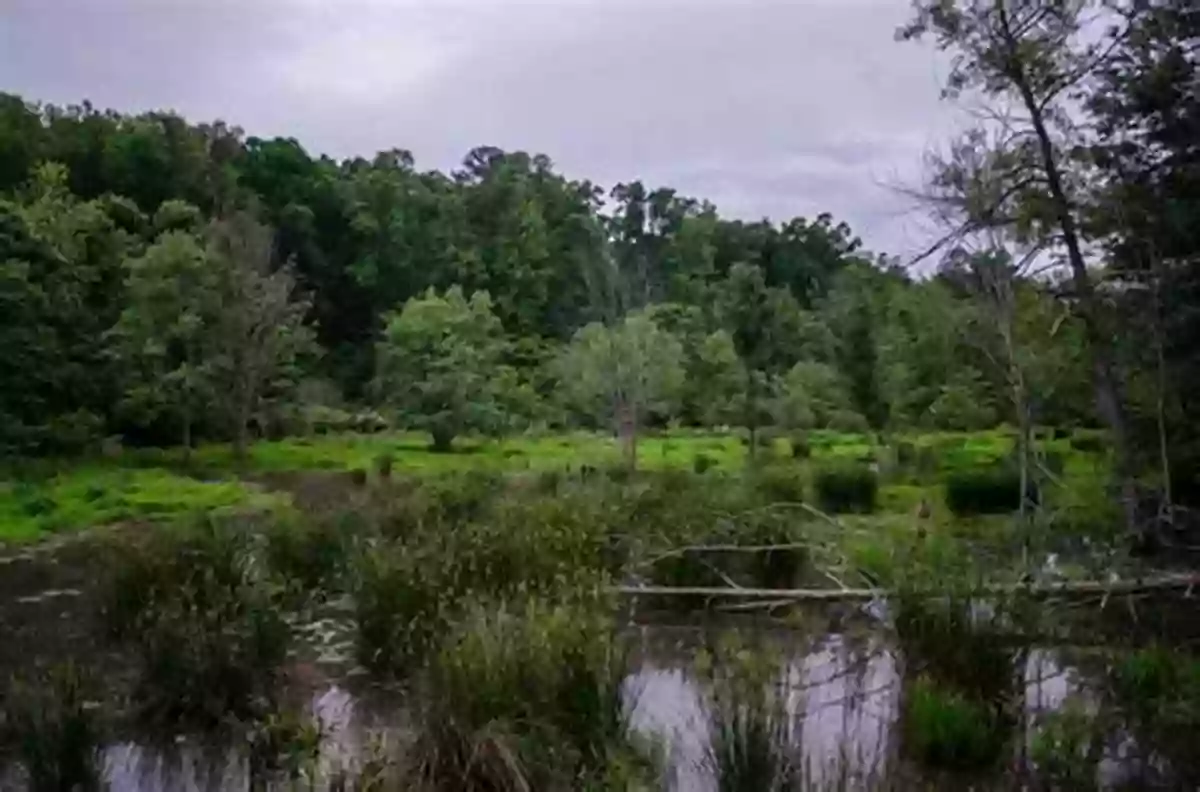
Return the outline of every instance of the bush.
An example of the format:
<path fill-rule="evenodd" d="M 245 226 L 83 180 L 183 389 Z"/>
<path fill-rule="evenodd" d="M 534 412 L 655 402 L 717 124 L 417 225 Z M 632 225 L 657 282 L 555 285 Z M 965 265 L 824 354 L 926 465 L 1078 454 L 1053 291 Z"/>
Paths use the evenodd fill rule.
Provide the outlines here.
<path fill-rule="evenodd" d="M 1078 430 L 1071 436 L 1070 445 L 1074 450 L 1086 453 L 1102 453 L 1107 449 L 1108 443 L 1104 433 L 1095 431 L 1082 430 Z"/>
<path fill-rule="evenodd" d="M 986 468 L 956 470 L 947 475 L 945 486 L 945 500 L 949 509 L 958 516 L 1011 513 L 1021 507 L 1020 472 L 1007 465 L 999 465 Z"/>
<path fill-rule="evenodd" d="M 929 678 L 923 676 L 916 679 L 906 692 L 904 719 L 904 743 L 907 755 L 926 767 L 959 772 L 983 770 L 994 766 L 1003 754 L 1008 728 L 991 708 L 958 692 L 937 687 Z"/>
<path fill-rule="evenodd" d="M 807 435 L 803 434 L 794 434 L 790 439 L 791 452 L 793 459 L 809 459 L 811 456 L 811 447 Z"/>
<path fill-rule="evenodd" d="M 909 470 L 917 464 L 918 458 L 917 448 L 912 442 L 902 441 L 896 445 L 895 452 L 896 463 L 898 467 L 903 470 Z"/>
<path fill-rule="evenodd" d="M 702 453 L 698 453 L 693 458 L 693 472 L 701 475 L 716 466 L 716 462 L 712 457 Z"/>
<path fill-rule="evenodd" d="M 869 421 L 861 414 L 850 410 L 835 410 L 830 415 L 827 428 L 840 432 L 857 433 L 867 433 L 870 429 Z"/>
<path fill-rule="evenodd" d="M 394 455 L 390 452 L 384 452 L 378 455 L 375 460 L 375 468 L 379 477 L 383 479 L 387 479 L 391 476 L 394 465 Z"/>
<path fill-rule="evenodd" d="M 13 679 L 4 701 L 7 722 L 0 721 L 5 730 L 5 743 L 11 743 L 27 775 L 29 792 L 58 792 L 62 790 L 97 791 L 103 788 L 101 751 L 103 738 L 96 710 L 88 705 L 89 683 L 74 665 L 67 664 Z"/>
<path fill-rule="evenodd" d="M 765 465 L 752 472 L 752 479 L 755 490 L 769 503 L 801 503 L 805 501 L 805 481 L 802 471 L 795 466 Z"/>
<path fill-rule="evenodd" d="M 814 486 L 821 508 L 828 512 L 835 513 L 853 512 L 870 513 L 875 510 L 878 492 L 878 475 L 865 465 L 847 463 L 823 468 L 816 470 Z"/>

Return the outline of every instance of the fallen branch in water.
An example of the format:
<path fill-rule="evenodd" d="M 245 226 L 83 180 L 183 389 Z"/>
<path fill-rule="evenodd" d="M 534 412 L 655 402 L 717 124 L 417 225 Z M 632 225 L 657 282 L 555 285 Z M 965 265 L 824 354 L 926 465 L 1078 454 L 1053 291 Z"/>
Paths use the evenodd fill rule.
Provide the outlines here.
<path fill-rule="evenodd" d="M 655 586 L 620 586 L 613 589 L 614 593 L 625 596 L 679 596 L 765 600 L 820 601 L 870 600 L 894 593 L 884 589 L 857 588 L 827 589 L 783 589 Z M 1155 578 L 1109 581 L 1067 581 L 1042 583 L 990 584 L 969 592 L 975 594 L 1023 593 L 1038 596 L 1069 595 L 1124 594 L 1159 591 L 1184 590 L 1190 597 L 1191 589 L 1200 584 L 1200 575 L 1179 575 Z"/>

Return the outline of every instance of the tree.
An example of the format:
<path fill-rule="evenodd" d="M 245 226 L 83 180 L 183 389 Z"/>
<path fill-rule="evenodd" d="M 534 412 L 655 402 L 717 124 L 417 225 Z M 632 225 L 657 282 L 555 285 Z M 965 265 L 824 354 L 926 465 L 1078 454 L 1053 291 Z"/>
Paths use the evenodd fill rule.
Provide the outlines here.
<path fill-rule="evenodd" d="M 124 358 L 135 373 L 125 390 L 126 403 L 145 421 L 169 415 L 178 419 L 185 456 L 191 450 L 193 425 L 200 410 L 209 404 L 213 394 L 213 331 L 222 307 L 219 301 L 219 272 L 212 267 L 201 239 L 185 231 L 169 231 L 160 236 L 143 254 L 126 262 L 126 304 L 115 331 Z"/>
<path fill-rule="evenodd" d="M 1194 86 L 1200 64 L 1200 16 L 1190 0 L 1155 0 L 1151 2 L 1119 2 L 1114 5 L 1129 23 L 1090 88 L 1086 106 L 1098 129 L 1089 151 L 1097 166 L 1098 196 L 1090 230 L 1102 240 L 1109 257 L 1111 275 L 1122 284 L 1115 300 L 1123 321 L 1121 339 L 1127 346 L 1135 438 L 1142 439 L 1143 457 L 1162 472 L 1163 511 L 1169 513 L 1172 501 L 1198 502 L 1193 493 L 1200 493 L 1200 401 L 1200 356 L 1196 352 L 1200 327 L 1194 307 L 1200 297 L 1200 228 L 1194 219 L 1200 214 L 1200 170 L 1196 166 L 1200 133 L 1200 96 Z"/>
<path fill-rule="evenodd" d="M 118 384 L 107 330 L 116 322 L 121 296 L 121 262 L 133 241 L 113 221 L 103 201 L 80 201 L 67 190 L 68 174 L 60 164 L 47 163 L 38 167 L 20 202 L 0 201 L 0 445 L 24 453 L 80 448 L 101 430 L 115 402 Z"/>
<path fill-rule="evenodd" d="M 781 378 L 773 408 L 778 424 L 795 429 L 827 428 L 835 424 L 846 424 L 846 406 L 850 401 L 847 389 L 839 373 L 832 365 L 814 361 L 801 361 L 794 366 Z M 860 416 L 858 420 L 865 424 L 865 420 Z"/>
<path fill-rule="evenodd" d="M 611 327 L 594 322 L 580 329 L 565 349 L 559 364 L 559 371 L 565 398 L 576 410 L 598 422 L 612 421 L 624 447 L 627 464 L 631 470 L 637 467 L 637 438 L 641 427 L 652 418 L 663 419 L 677 412 L 685 377 L 682 347 L 674 336 L 660 329 L 645 312 L 633 312 Z"/>
<path fill-rule="evenodd" d="M 1105 61 L 1113 40 L 1089 35 L 1083 13 L 1088 0 L 913 0 L 914 18 L 899 34 L 905 40 L 930 35 L 940 49 L 954 53 L 954 61 L 944 94 L 955 98 L 965 91 L 976 91 L 993 102 L 987 113 L 993 129 L 971 134 L 950 161 L 938 166 L 932 184 L 944 214 L 960 216 L 955 237 L 1006 227 L 1022 239 L 1061 245 L 1070 274 L 1074 300 L 1087 334 L 1097 409 L 1112 433 L 1127 530 L 1137 534 L 1136 495 L 1124 409 L 1117 388 L 1110 332 L 1106 329 L 1096 286 L 1085 257 L 1081 222 L 1084 206 L 1080 189 L 1072 180 L 1070 153 L 1079 141 L 1070 106 L 1071 93 Z"/>
<path fill-rule="evenodd" d="M 239 463 L 245 463 L 251 421 L 259 417 L 267 399 L 285 392 L 299 377 L 299 360 L 312 349 L 312 331 L 304 321 L 311 305 L 296 294 L 296 283 L 289 264 L 273 269 L 272 231 L 241 212 L 213 222 L 208 229 L 207 258 L 215 273 L 215 291 L 219 306 L 209 330 L 212 355 L 213 386 L 217 396 L 215 404 L 231 430 L 235 457 Z"/>
<path fill-rule="evenodd" d="M 434 451 L 448 452 L 455 437 L 469 430 L 487 430 L 498 421 L 497 389 L 501 383 L 499 368 L 504 350 L 503 328 L 487 292 L 474 292 L 468 301 L 459 287 L 451 287 L 441 296 L 431 288 L 422 296 L 409 299 L 400 310 L 386 316 L 383 336 L 377 347 L 375 389 L 383 402 L 399 410 L 406 421 L 431 433 Z"/>

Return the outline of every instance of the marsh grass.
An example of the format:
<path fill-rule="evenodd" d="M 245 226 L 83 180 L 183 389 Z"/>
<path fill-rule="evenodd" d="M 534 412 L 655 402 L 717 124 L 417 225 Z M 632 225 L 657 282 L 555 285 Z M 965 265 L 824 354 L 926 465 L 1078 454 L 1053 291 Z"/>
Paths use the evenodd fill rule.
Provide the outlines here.
<path fill-rule="evenodd" d="M 61 792 L 66 789 L 81 792 L 96 792 L 104 788 L 101 754 L 105 730 L 98 710 L 91 704 L 97 692 L 93 680 L 72 662 L 45 669 L 36 670 L 11 680 L 4 698 L 3 744 L 11 747 L 26 776 L 29 792 Z"/>
<path fill-rule="evenodd" d="M 630 739 L 622 687 L 627 665 L 605 605 L 584 593 L 554 605 L 537 599 L 518 604 L 473 608 L 433 658 L 419 688 L 418 732 L 407 761 L 408 788 L 423 790 L 611 789 L 618 780 L 630 781 L 648 770 Z"/>
<path fill-rule="evenodd" d="M 110 636 L 132 652 L 136 670 L 133 697 L 139 723 L 165 737 L 178 731 L 209 732 L 253 722 L 276 709 L 282 664 L 288 652 L 290 631 L 285 620 L 280 590 L 253 564 L 251 538 L 240 522 L 209 519 L 184 527 L 117 539 L 108 549 L 110 571 L 102 599 L 102 622 Z"/>
<path fill-rule="evenodd" d="M 780 658 L 775 653 L 728 642 L 697 658 L 697 667 L 708 695 L 708 726 L 709 742 L 705 756 L 705 767 L 713 779 L 718 792 L 788 792 L 799 789 L 805 776 L 795 743 L 795 725 L 788 707 L 789 686 L 781 668 Z"/>
<path fill-rule="evenodd" d="M 964 591 L 932 600 L 926 592 L 907 590 L 898 597 L 896 628 L 905 660 L 907 685 L 903 701 L 902 742 L 907 755 L 928 768 L 959 773 L 979 773 L 995 768 L 1012 740 L 1023 688 L 1017 669 L 1019 654 L 1004 633 L 1024 616 L 1022 604 L 982 600 Z"/>

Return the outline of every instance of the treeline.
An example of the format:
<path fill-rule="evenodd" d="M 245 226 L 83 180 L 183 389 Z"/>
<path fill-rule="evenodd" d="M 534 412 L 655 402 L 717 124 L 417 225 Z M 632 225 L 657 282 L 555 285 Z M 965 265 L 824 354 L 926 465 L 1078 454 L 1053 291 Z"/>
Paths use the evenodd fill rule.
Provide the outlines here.
<path fill-rule="evenodd" d="M 427 426 L 441 439 L 469 428 L 499 431 L 533 425 L 723 424 L 884 429 L 1096 424 L 1096 349 L 1112 353 L 1119 399 L 1144 464 L 1161 456 L 1164 434 L 1176 439 L 1171 454 L 1190 446 L 1200 363 L 1195 347 L 1198 104 L 1194 79 L 1196 16 L 1184 2 L 1131 6 L 1125 29 L 1077 84 L 1094 135 L 1056 152 L 1071 203 L 1040 193 L 1041 175 L 995 195 L 981 221 L 943 250 L 935 274 L 919 278 L 895 261 L 865 252 L 849 227 L 828 216 L 777 223 L 730 220 L 705 201 L 635 182 L 607 189 L 559 174 L 547 157 L 478 147 L 451 173 L 421 170 L 403 149 L 342 161 L 311 155 L 294 139 L 249 137 L 222 122 L 194 124 L 164 111 L 133 116 L 82 106 L 63 108 L 0 96 L 0 444 L 8 453 L 58 453 L 116 433 L 132 442 L 177 443 L 193 434 L 247 439 L 251 432 L 285 431 L 298 405 L 394 407 L 404 424 Z M 979 209 L 980 173 L 1021 166 L 1031 149 L 1000 153 L 977 135 L 932 175 L 933 200 Z M 1028 266 L 1055 258 L 1066 204 L 1076 239 L 1087 245 L 1098 298 L 1082 299 L 1079 282 Z M 963 2 L 959 8 L 985 27 L 989 7 Z M 993 242 L 972 247 L 983 231 Z"/>
<path fill-rule="evenodd" d="M 203 352 L 231 299 L 215 283 L 215 230 L 239 217 L 241 251 L 264 271 L 295 275 L 295 295 L 317 340 L 283 378 L 319 401 L 387 402 L 375 358 L 388 314 L 428 292 L 486 293 L 495 324 L 475 345 L 491 339 L 500 349 L 480 356 L 512 385 L 506 420 L 557 424 L 599 413 L 584 406 L 602 396 L 557 398 L 564 348 L 584 327 L 642 312 L 679 347 L 671 369 L 682 371 L 645 418 L 694 424 L 788 423 L 853 429 L 891 425 L 976 428 L 1005 419 L 1002 374 L 987 362 L 988 331 L 973 317 L 967 290 L 950 275 L 918 283 L 897 266 L 864 254 L 849 228 L 827 216 L 778 224 L 724 219 L 711 204 L 634 182 L 608 191 L 558 174 L 547 158 L 480 147 L 453 174 L 419 170 L 403 150 L 341 162 L 309 155 L 296 140 L 248 138 L 225 124 L 194 125 L 169 112 L 127 116 L 83 106 L 58 109 L 7 96 L 0 103 L 0 191 L 4 270 L 0 399 L 4 442 L 11 452 L 60 450 L 112 432 L 149 442 L 176 442 L 191 424 L 210 436 L 231 435 L 242 423 L 216 417 L 232 386 L 202 388 L 199 383 L 235 351 Z M 1022 319 L 1031 344 L 1044 346 L 1047 399 L 1040 416 L 1048 423 L 1088 421 L 1085 371 L 1049 328 L 1061 319 L 1052 294 L 1033 281 L 1023 285 Z M 279 382 L 269 382 L 246 413 L 271 409 Z M 746 416 L 746 388 L 758 388 L 760 417 Z M 388 380 L 417 375 L 411 364 Z"/>

